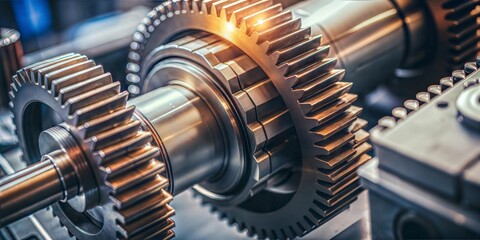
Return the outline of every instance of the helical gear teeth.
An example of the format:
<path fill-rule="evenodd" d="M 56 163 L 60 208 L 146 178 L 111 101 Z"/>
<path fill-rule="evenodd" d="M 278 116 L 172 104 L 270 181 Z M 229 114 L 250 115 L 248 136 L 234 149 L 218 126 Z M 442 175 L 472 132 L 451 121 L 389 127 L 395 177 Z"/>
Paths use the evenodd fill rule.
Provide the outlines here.
<path fill-rule="evenodd" d="M 454 63 L 453 69 L 457 69 L 462 67 L 461 64 L 470 59 L 474 59 L 480 50 L 478 43 L 480 40 L 480 36 L 476 33 L 480 28 L 478 24 L 478 19 L 480 16 L 480 1 L 476 0 L 472 1 L 462 1 L 448 0 L 443 3 L 442 7 L 446 11 L 445 20 L 448 24 L 447 31 L 449 35 L 450 51 L 450 62 Z"/>
<path fill-rule="evenodd" d="M 174 210 L 167 204 L 172 200 L 172 196 L 166 190 L 170 184 L 164 176 L 165 166 L 160 160 L 159 149 L 151 145 L 151 133 L 141 130 L 139 121 L 133 119 L 134 107 L 126 107 L 127 92 L 120 92 L 119 82 L 113 82 L 110 74 L 104 72 L 102 67 L 97 65 L 86 57 L 78 54 L 67 54 L 56 58 L 47 60 L 22 69 L 14 78 L 11 97 L 13 107 L 22 87 L 29 85 L 40 86 L 57 101 L 56 111 L 70 127 L 73 135 L 81 142 L 87 156 L 91 157 L 98 166 L 92 166 L 103 178 L 102 188 L 109 188 L 108 198 L 111 199 L 101 209 L 117 217 L 111 222 L 105 222 L 116 230 L 116 236 L 99 235 L 99 238 L 116 238 L 120 236 L 136 239 L 154 238 L 159 239 L 168 239 L 174 236 L 172 229 L 174 224 L 170 217 L 174 215 Z M 82 231 L 75 231 L 75 225 L 59 212 L 57 216 L 72 235 L 79 238 L 83 238 Z"/>
<path fill-rule="evenodd" d="M 131 84 L 128 88 L 134 96 L 140 94 L 142 87 L 142 63 L 153 48 L 163 44 L 165 48 L 181 48 L 204 57 L 215 70 L 219 70 L 226 81 L 225 85 L 239 110 L 242 120 L 246 123 L 253 156 L 271 162 L 286 148 L 282 141 L 290 141 L 295 132 L 295 128 L 303 128 L 309 135 L 299 140 L 302 146 L 315 146 L 307 151 L 305 158 L 310 162 L 318 180 L 312 184 L 312 201 L 301 219 L 292 220 L 290 225 L 277 228 L 272 228 L 252 225 L 242 218 L 219 206 L 220 217 L 228 219 L 230 224 L 236 223 L 240 231 L 247 230 L 248 234 L 263 238 L 294 238 L 305 234 L 324 221 L 335 215 L 353 201 L 360 190 L 355 170 L 371 158 L 365 153 L 372 148 L 366 141 L 368 134 L 361 129 L 366 125 L 365 120 L 357 119 L 362 109 L 352 105 L 358 96 L 348 93 L 352 84 L 340 82 L 344 74 L 344 70 L 334 68 L 337 63 L 336 59 L 328 58 L 329 46 L 321 45 L 321 36 L 311 36 L 311 28 L 302 28 L 300 19 L 294 18 L 291 12 L 283 10 L 281 4 L 273 4 L 271 0 L 251 1 L 214 1 L 168 1 L 160 5 L 147 15 L 138 28 L 130 48 L 127 81 Z M 187 18 L 196 15 L 222 22 L 221 28 L 249 38 L 250 45 L 244 49 L 240 46 L 205 33 L 193 33 L 174 40 L 169 43 L 161 43 L 153 41 L 162 30 L 163 22 L 173 18 Z M 263 61 L 256 62 L 251 56 L 241 51 L 247 49 L 258 49 L 255 53 L 262 56 Z M 317 189 L 325 190 L 325 195 L 316 195 Z M 264 179 L 268 179 L 276 169 L 272 168 Z M 264 74 L 267 68 L 275 73 Z M 267 93 L 260 97 L 257 92 Z M 271 64 L 264 69 L 262 64 Z M 236 46 L 231 49 L 225 45 Z M 285 128 L 276 128 L 280 124 Z M 301 157 L 300 151 L 295 156 Z M 203 203 L 209 202 L 204 198 Z M 278 167 L 285 166 L 280 163 Z"/>

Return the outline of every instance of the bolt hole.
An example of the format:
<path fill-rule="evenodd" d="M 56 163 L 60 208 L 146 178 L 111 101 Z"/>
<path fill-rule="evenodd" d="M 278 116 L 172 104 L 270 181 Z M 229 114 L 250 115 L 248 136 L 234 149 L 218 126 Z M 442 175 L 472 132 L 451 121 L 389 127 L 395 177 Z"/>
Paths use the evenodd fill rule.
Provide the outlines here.
<path fill-rule="evenodd" d="M 404 214 L 397 220 L 396 229 L 396 235 L 397 239 L 401 240 L 408 239 L 432 239 L 438 237 L 435 230 L 430 223 L 416 214 L 416 213 L 409 212 Z"/>
<path fill-rule="evenodd" d="M 449 104 L 448 102 L 442 101 L 437 103 L 437 107 L 441 108 L 442 109 L 448 108 Z"/>

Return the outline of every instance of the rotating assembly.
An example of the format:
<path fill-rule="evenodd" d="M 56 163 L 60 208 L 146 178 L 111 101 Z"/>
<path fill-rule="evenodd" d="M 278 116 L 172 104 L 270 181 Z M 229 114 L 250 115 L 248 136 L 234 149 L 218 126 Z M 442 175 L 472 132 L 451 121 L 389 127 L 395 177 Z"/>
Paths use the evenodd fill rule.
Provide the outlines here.
<path fill-rule="evenodd" d="M 362 129 L 366 122 L 358 118 L 362 109 L 352 105 L 357 96 L 349 93 L 352 83 L 340 82 L 345 71 L 335 68 L 336 59 L 327 57 L 331 48 L 321 44 L 321 37 L 312 35 L 310 27 L 302 28 L 301 20 L 270 1 L 167 1 L 150 12 L 139 27 L 132 44 L 129 80 L 136 83 L 128 87 L 137 97 L 127 102 L 127 96 L 102 68 L 82 55 L 68 54 L 24 68 L 14 76 L 11 97 L 17 131 L 26 161 L 34 165 L 1 181 L 2 201 L 9 204 L 2 212 L 1 221 L 3 225 L 52 204 L 55 213 L 70 232 L 79 239 L 111 238 L 169 238 L 173 236 L 171 216 L 175 213 L 168 204 L 174 195 L 193 187 L 199 197 L 232 224 L 260 238 L 291 238 L 303 236 L 347 208 L 361 190 L 355 170 L 371 158 L 365 153 L 372 147 L 366 142 L 369 134 Z M 46 183 L 34 194 L 25 190 L 27 181 Z"/>
<path fill-rule="evenodd" d="M 391 91 L 401 96 L 410 97 L 434 83 L 432 79 L 438 79 L 456 69 L 461 68 L 463 63 L 474 60 L 480 49 L 479 40 L 480 40 L 478 18 L 480 14 L 480 1 L 476 0 L 420 0 L 333 1 L 327 0 L 276 0 L 285 6 L 294 16 L 302 19 L 303 26 L 310 27 L 313 35 L 322 35 L 324 44 L 328 44 L 332 47 L 328 57 L 338 58 L 337 67 L 346 70 L 344 81 L 353 82 L 352 92 L 362 95 L 367 94 L 380 85 L 385 84 Z"/>

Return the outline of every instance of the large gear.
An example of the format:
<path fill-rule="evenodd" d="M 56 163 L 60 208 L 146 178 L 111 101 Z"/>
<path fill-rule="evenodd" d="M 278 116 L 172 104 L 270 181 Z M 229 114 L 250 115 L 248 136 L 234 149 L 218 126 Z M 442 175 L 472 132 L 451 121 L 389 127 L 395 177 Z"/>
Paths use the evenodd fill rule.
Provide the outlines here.
<path fill-rule="evenodd" d="M 478 19 L 480 16 L 480 0 L 466 1 L 445 0 L 447 1 L 427 1 L 431 8 L 435 19 L 438 23 L 436 27 L 440 30 L 438 36 L 442 42 L 446 41 L 445 46 L 451 46 L 447 49 L 443 49 L 447 55 L 446 61 L 448 64 L 444 71 L 450 72 L 456 69 L 461 69 L 464 62 L 475 59 L 480 50 L 480 36 L 478 33 L 480 26 L 478 23 Z"/>
<path fill-rule="evenodd" d="M 12 90 L 10 94 L 16 128 L 26 161 L 31 163 L 40 160 L 39 143 L 37 139 L 28 138 L 27 136 L 36 136 L 45 129 L 59 123 L 64 122 L 61 126 L 53 128 L 52 134 L 60 134 L 67 130 L 81 146 L 87 169 L 91 169 L 95 178 L 79 177 L 81 183 L 86 207 L 80 210 L 76 209 L 69 201 L 53 204 L 54 213 L 73 235 L 80 239 L 121 239 L 170 238 L 174 236 L 172 229 L 174 224 L 170 217 L 175 213 L 168 204 L 173 197 L 166 191 L 169 185 L 168 179 L 162 176 L 165 166 L 160 160 L 160 150 L 151 144 L 151 133 L 142 130 L 138 120 L 132 119 L 135 107 L 126 107 L 127 93 L 120 91 L 118 82 L 112 82 L 110 73 L 104 73 L 103 68 L 84 56 L 76 54 L 67 54 L 56 58 L 43 61 L 20 70 L 13 78 Z M 42 122 L 41 116 L 58 116 L 58 118 L 49 118 Z"/>
<path fill-rule="evenodd" d="M 291 238 L 304 235 L 337 213 L 355 199 L 360 187 L 355 170 L 371 158 L 365 154 L 371 147 L 366 141 L 368 133 L 362 130 L 365 122 L 356 118 L 362 110 L 351 105 L 357 96 L 348 93 L 351 84 L 339 82 L 343 74 L 343 70 L 334 70 L 336 60 L 326 58 L 329 48 L 320 44 L 320 37 L 312 36 L 310 28 L 302 28 L 300 19 L 292 19 L 292 14 L 271 1 L 223 1 L 167 1 L 150 12 L 139 26 L 131 46 L 128 80 L 130 84 L 129 89 L 132 95 L 140 95 L 150 90 L 145 81 L 154 65 L 166 58 L 185 57 L 192 59 L 214 74 L 234 105 L 247 132 L 250 147 L 248 155 L 259 165 L 266 160 L 269 170 L 257 174 L 261 176 L 239 205 L 226 205 L 211 196 L 207 186 L 201 184 L 195 187 L 206 203 L 210 204 L 232 223 L 236 223 L 241 230 L 247 229 L 249 234 L 264 238 Z M 287 179 L 276 179 L 276 173 L 288 164 L 291 177 Z M 274 189 L 275 182 L 290 182 L 288 189 Z M 254 205 L 269 206 L 264 209 L 256 209 Z M 260 191 L 255 188 L 263 183 Z"/>

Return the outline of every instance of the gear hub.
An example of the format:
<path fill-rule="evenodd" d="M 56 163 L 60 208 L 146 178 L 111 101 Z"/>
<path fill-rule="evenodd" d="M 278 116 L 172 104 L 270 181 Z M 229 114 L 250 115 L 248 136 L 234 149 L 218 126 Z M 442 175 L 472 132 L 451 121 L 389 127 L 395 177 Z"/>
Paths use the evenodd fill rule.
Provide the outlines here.
<path fill-rule="evenodd" d="M 136 83 L 128 89 L 139 96 L 127 102 L 127 96 L 102 68 L 82 55 L 69 54 L 24 68 L 13 79 L 12 103 L 17 131 L 27 161 L 33 163 L 42 160 L 20 173 L 26 178 L 49 184 L 48 192 L 36 195 L 36 204 L 26 211 L 1 217 L 3 224 L 54 202 L 54 212 L 73 235 L 81 239 L 106 238 L 168 238 L 173 236 L 172 208 L 167 204 L 173 196 L 192 186 L 202 199 L 231 223 L 259 238 L 292 238 L 305 235 L 347 207 L 361 190 L 355 170 L 371 158 L 365 153 L 372 147 L 366 142 L 369 134 L 362 129 L 366 122 L 358 118 L 362 108 L 353 106 L 356 95 L 348 93 L 352 83 L 340 82 L 345 72 L 335 68 L 336 59 L 328 57 L 330 47 L 321 44 L 321 37 L 312 35 L 310 27 L 302 28 L 301 20 L 270 1 L 167 1 L 150 12 L 139 27 L 132 46 L 129 80 Z M 14 175 L 5 180 L 3 187 L 8 190 L 1 201 L 12 203 L 12 210 L 26 207 L 14 205 L 29 194 L 16 194 L 24 184 L 6 184 L 19 179 Z"/>

